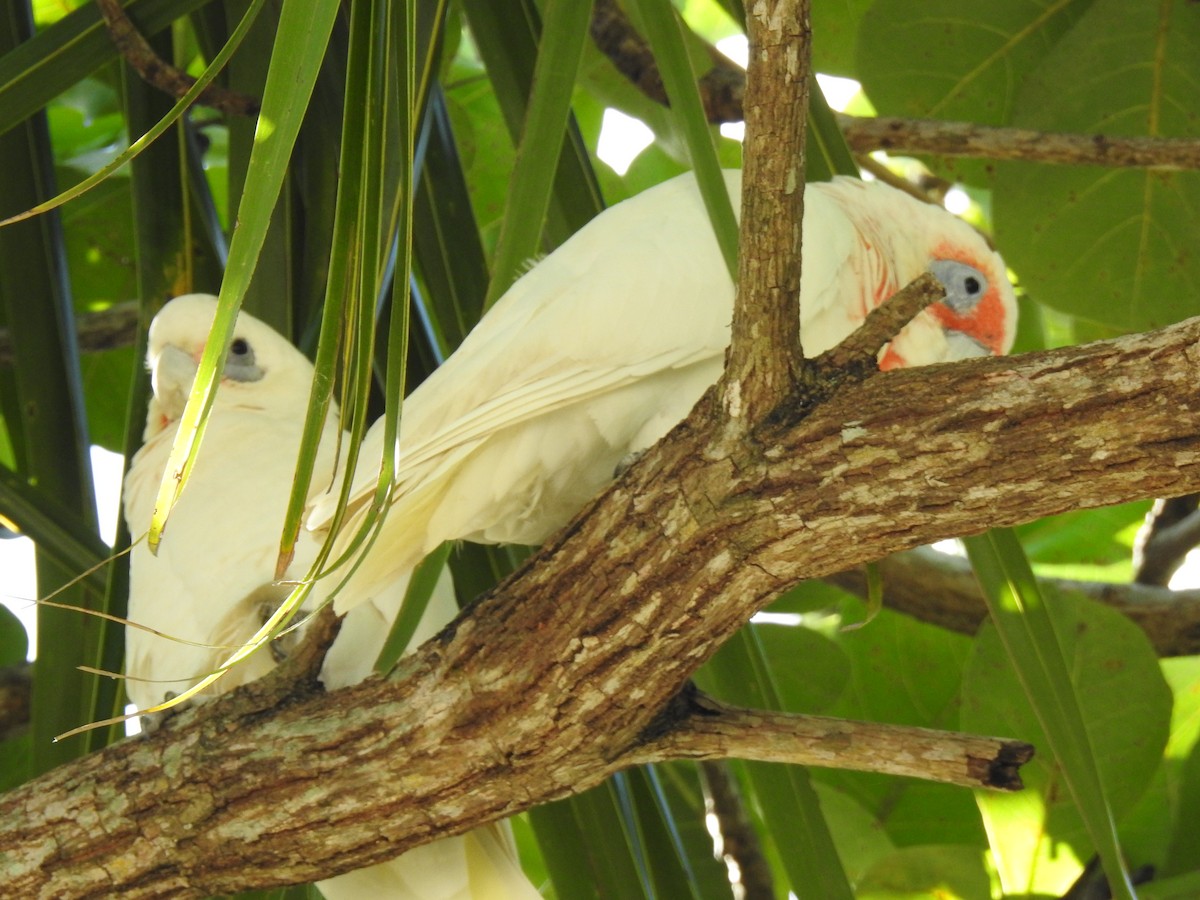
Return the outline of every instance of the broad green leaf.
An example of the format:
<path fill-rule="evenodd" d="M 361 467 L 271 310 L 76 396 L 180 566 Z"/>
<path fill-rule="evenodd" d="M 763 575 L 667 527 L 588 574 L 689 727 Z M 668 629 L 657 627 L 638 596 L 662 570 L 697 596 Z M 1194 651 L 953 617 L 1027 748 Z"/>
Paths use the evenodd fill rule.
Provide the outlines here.
<path fill-rule="evenodd" d="M 811 12 L 813 43 L 812 55 L 814 71 L 837 76 L 857 78 L 858 57 L 857 48 L 862 18 L 875 0 L 813 0 Z"/>
<path fill-rule="evenodd" d="M 979 849 L 966 846 L 929 844 L 924 846 L 902 848 L 876 861 L 857 883 L 857 900 L 914 900 L 918 898 L 954 898 L 958 900 L 993 900 L 992 886 L 983 855 Z"/>
<path fill-rule="evenodd" d="M 471 69 L 461 65 L 455 67 L 446 92 L 446 103 L 476 219 L 478 223 L 484 248 L 490 254 L 497 238 L 507 190 L 507 173 L 512 169 L 515 150 L 490 81 L 483 76 L 483 69 Z"/>
<path fill-rule="evenodd" d="M 1133 503 L 1071 512 L 1033 522 L 1015 529 L 1030 559 L 1040 573 L 1058 577 L 1101 581 L 1128 582 L 1132 576 L 1132 560 L 1134 540 L 1150 506 L 1146 500 Z"/>
<path fill-rule="evenodd" d="M 849 684 L 828 714 L 857 719 L 933 728 L 958 729 L 959 693 L 964 666 L 971 651 L 972 640 L 885 609 L 867 627 L 835 635 L 834 639 L 851 664 Z M 824 770 L 816 774 L 820 782 L 834 785 L 874 812 L 878 823 L 899 846 L 928 843 L 984 842 L 984 834 L 975 802 L 968 791 L 950 786 L 864 773 Z M 861 618 L 858 601 L 852 601 L 854 621 Z"/>
<path fill-rule="evenodd" d="M 832 714 L 921 727 L 954 727 L 957 719 L 961 676 L 972 645 L 969 639 L 885 609 L 865 628 L 838 634 L 834 640 L 851 662 L 849 683 L 841 701 L 832 708 Z M 861 618 L 861 612 L 855 612 L 851 618 Z"/>
<path fill-rule="evenodd" d="M 802 625 L 755 624 L 748 627 L 752 627 L 762 647 L 783 708 L 789 711 L 816 713 L 827 711 L 844 690 L 850 673 L 850 666 L 846 656 L 834 641 Z M 803 666 L 796 665 L 795 660 L 804 660 Z"/>
<path fill-rule="evenodd" d="M 1136 331 L 1156 328 L 1200 313 L 1200 268 L 1195 264 L 1193 235 L 1200 233 L 1200 173 L 1008 163 L 997 166 L 995 223 L 997 240 L 1024 284 L 1039 301 L 1070 314 L 1117 329 Z M 1161 137 L 1200 136 L 1200 120 L 1194 110 L 1195 85 L 1200 82 L 1200 34 L 1196 31 L 1194 5 L 1181 1 L 1129 5 L 1121 0 L 1098 0 L 1025 78 L 1011 111 L 1011 123 L 1022 127 L 1092 134 Z"/>
<path fill-rule="evenodd" d="M 990 623 L 983 627 L 964 676 L 962 726 L 972 732 L 1010 736 L 1033 743 L 1039 754 L 1021 770 L 1027 790 L 1014 794 L 979 792 L 977 798 L 987 826 L 997 864 L 1006 891 L 1061 893 L 1078 874 L 1078 864 L 1092 856 L 1092 844 L 1066 782 L 1068 760 L 1056 758 L 1039 720 L 1024 695 L 998 629 Z M 1048 605 L 1092 746 L 1103 792 L 1115 817 L 1129 810 L 1147 788 L 1166 744 L 1172 699 L 1144 633 L 1118 613 L 1084 600 L 1052 596 Z"/>
<path fill-rule="evenodd" d="M 1192 900 L 1200 895 L 1200 871 L 1194 870 L 1176 877 L 1153 881 L 1139 887 L 1139 900 Z"/>
<path fill-rule="evenodd" d="M 858 39 L 858 76 L 879 114 L 966 121 L 998 125 L 1010 122 L 1023 75 L 1035 67 L 1093 0 L 910 0 L 877 0 L 863 17 Z"/>
<path fill-rule="evenodd" d="M 1150 864 L 1162 875 L 1181 874 L 1200 865 L 1200 834 L 1194 826 L 1193 810 L 1200 809 L 1200 655 L 1161 661 L 1163 674 L 1174 695 L 1170 734 L 1161 762 L 1154 775 L 1154 781 L 1132 811 L 1122 819 L 1123 844 L 1134 866 Z"/>
<path fill-rule="evenodd" d="M 817 782 L 814 784 L 823 815 L 835 840 L 839 858 L 849 880 L 856 885 L 867 871 L 878 861 L 892 853 L 895 849 L 887 833 L 878 827 L 875 815 L 851 796 L 827 784 Z M 785 834 L 781 843 L 781 852 L 788 852 Z"/>

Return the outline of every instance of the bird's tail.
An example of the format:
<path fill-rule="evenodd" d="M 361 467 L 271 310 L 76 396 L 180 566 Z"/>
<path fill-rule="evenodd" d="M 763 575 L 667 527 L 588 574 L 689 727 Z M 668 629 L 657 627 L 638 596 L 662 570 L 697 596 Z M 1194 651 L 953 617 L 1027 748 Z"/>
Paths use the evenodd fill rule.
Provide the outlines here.
<path fill-rule="evenodd" d="M 326 900 L 540 900 L 541 895 L 523 874 L 518 861 L 511 834 L 506 823 L 492 823 L 464 835 L 448 838 L 410 850 L 392 861 L 358 870 L 318 883 L 318 887 Z"/>

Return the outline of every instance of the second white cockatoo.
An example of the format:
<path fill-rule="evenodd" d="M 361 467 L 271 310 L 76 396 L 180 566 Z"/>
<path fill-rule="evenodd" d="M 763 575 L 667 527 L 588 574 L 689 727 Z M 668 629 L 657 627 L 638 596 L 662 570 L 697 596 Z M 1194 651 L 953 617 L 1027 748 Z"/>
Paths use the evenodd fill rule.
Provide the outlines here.
<path fill-rule="evenodd" d="M 393 582 L 445 540 L 539 544 L 566 521 L 610 479 L 622 459 L 653 444 L 684 416 L 720 375 L 729 338 L 734 291 L 694 177 L 686 173 L 606 210 L 516 282 L 446 361 L 404 403 L 393 503 L 375 545 L 388 550 L 368 557 L 334 601 L 342 612 Z M 926 271 L 940 278 L 948 296 L 916 317 L 881 353 L 881 369 L 916 366 L 1008 352 L 1014 339 L 1017 303 L 1002 260 L 975 230 L 946 211 L 881 184 L 842 177 L 806 186 L 799 338 L 810 357 L 848 337 L 872 309 Z M 354 497 L 363 508 L 377 481 L 384 432 L 378 424 L 365 437 Z M 318 532 L 327 526 L 336 503 L 331 494 L 314 504 L 307 526 Z M 727 171 L 724 178 L 736 208 L 740 196 L 741 172 Z M 351 535 L 357 522 L 351 517 L 343 531 Z"/>
<path fill-rule="evenodd" d="M 126 628 L 126 689 L 131 701 L 143 710 L 185 690 L 223 664 L 237 647 L 250 639 L 294 585 L 274 582 L 276 561 L 313 375 L 311 363 L 278 333 L 248 314 L 240 315 L 200 455 L 169 521 L 169 536 L 153 556 L 143 540 L 132 548 L 128 619 L 137 625 Z M 541 896 L 521 871 L 507 825 L 500 823 L 413 849 L 388 863 L 354 871 L 317 885 L 329 900 L 466 900 L 472 898 L 535 900 Z M 154 390 L 142 447 L 134 458 L 124 486 L 124 513 L 134 536 L 146 532 L 171 446 L 216 312 L 216 297 L 190 294 L 170 301 L 152 322 L 147 356 Z M 352 610 L 327 656 L 321 677 L 329 689 L 348 685 L 369 674 L 405 594 L 406 575 Z M 451 587 L 440 583 L 413 640 L 418 643 L 436 632 L 457 610 Z M 265 650 L 234 667 L 202 696 L 222 693 L 266 673 L 276 662 Z M 333 481 L 338 428 L 332 421 L 325 429 L 314 472 L 314 491 L 327 490 Z M 319 541 L 302 532 L 289 576 L 304 578 L 319 549 Z"/>

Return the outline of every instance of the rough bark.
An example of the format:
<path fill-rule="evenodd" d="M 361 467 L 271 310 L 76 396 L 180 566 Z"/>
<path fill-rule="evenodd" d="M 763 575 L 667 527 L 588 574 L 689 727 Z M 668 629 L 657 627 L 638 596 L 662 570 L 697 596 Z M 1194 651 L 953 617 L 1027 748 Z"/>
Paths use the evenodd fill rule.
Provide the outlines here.
<path fill-rule="evenodd" d="M 664 739 L 664 712 L 702 662 L 757 609 L 789 585 L 939 539 L 1080 508 L 1200 489 L 1200 410 L 1195 400 L 1200 318 L 1158 332 L 1063 350 L 846 379 L 826 402 L 807 412 L 792 407 L 733 450 L 716 439 L 712 395 L 516 574 L 400 665 L 392 681 L 373 680 L 331 695 L 299 692 L 272 711 L 244 702 L 244 690 L 145 739 L 126 742 L 61 768 L 5 796 L 0 807 L 0 896 L 197 895 L 312 879 L 389 858 L 406 848 L 587 787 L 644 754 L 647 741 Z"/>
<path fill-rule="evenodd" d="M 805 178 L 805 142 L 810 75 L 811 37 L 808 0 L 781 2 L 758 0 L 747 7 L 748 38 L 752 47 L 747 76 L 745 152 L 741 198 L 742 222 L 738 268 L 739 302 L 734 306 L 731 340 L 719 393 L 735 441 L 760 421 L 780 402 L 792 385 L 809 382 L 798 337 L 801 247 Z"/>

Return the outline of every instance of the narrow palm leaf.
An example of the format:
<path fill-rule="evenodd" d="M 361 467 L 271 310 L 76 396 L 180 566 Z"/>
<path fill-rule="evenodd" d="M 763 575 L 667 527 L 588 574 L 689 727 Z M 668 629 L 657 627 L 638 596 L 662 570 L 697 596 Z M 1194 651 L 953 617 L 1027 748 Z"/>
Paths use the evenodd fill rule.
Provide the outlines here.
<path fill-rule="evenodd" d="M 964 539 L 968 554 L 983 591 L 988 608 L 1001 640 L 1058 761 L 1069 790 L 1099 854 L 1114 897 L 1134 900 L 1135 894 L 1127 872 L 1117 836 L 1114 818 L 1105 796 L 1094 753 L 1054 623 L 1020 543 L 1011 529 L 994 529 L 980 536 Z"/>

